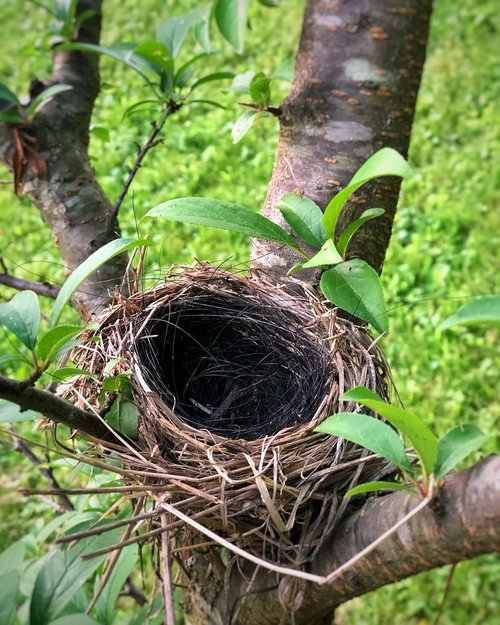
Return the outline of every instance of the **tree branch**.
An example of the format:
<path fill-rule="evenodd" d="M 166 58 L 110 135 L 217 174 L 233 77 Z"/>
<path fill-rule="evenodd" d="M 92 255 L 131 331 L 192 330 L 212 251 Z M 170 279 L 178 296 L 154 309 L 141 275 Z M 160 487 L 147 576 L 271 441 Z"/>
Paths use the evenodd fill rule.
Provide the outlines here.
<path fill-rule="evenodd" d="M 331 199 L 350 179 L 361 163 L 382 146 L 390 146 L 407 155 L 418 89 L 424 62 L 432 0 L 350 0 L 346 2 L 332 2 L 328 0 L 307 0 L 302 35 L 296 62 L 295 76 L 289 97 L 281 104 L 279 144 L 273 173 L 263 213 L 283 227 L 288 227 L 275 206 L 284 194 L 295 191 L 302 192 L 324 208 Z M 351 242 L 350 254 L 364 259 L 380 273 L 389 241 L 401 182 L 394 178 L 383 178 L 356 193 L 356 199 L 347 205 L 341 217 L 337 234 L 368 207 L 384 207 L 385 215 L 365 225 Z M 256 240 L 253 247 L 253 265 L 279 279 L 300 258 L 293 252 L 278 245 Z M 296 274 L 317 279 L 318 271 Z"/>
<path fill-rule="evenodd" d="M 88 157 L 88 133 L 94 102 L 99 92 L 100 85 L 97 55 L 75 51 L 63 51 L 55 47 L 53 59 L 53 71 L 51 77 L 42 85 L 37 84 L 37 89 L 63 83 L 73 86 L 71 90 L 59 94 L 40 109 L 31 124 L 16 129 L 7 124 L 0 124 L 0 159 L 12 169 L 14 165 L 15 144 L 13 131 L 17 130 L 32 138 L 38 156 L 46 165 L 46 176 L 31 170 L 27 172 L 24 189 L 39 209 L 52 232 L 66 266 L 71 271 L 97 249 L 118 236 L 119 230 L 113 207 L 98 183 Z M 78 295 L 79 299 L 90 312 L 96 312 L 109 298 L 108 293 L 120 282 L 126 270 L 126 257 L 117 257 L 97 271 L 82 287 Z M 78 0 L 77 14 L 89 9 L 95 10 L 95 15 L 84 22 L 78 35 L 78 42 L 99 43 L 101 23 L 101 0 Z"/>
<path fill-rule="evenodd" d="M 239 573 L 236 566 L 228 582 L 232 592 L 229 599 L 222 584 L 208 623 L 230 622 L 234 625 L 272 625 L 294 623 L 298 625 L 316 625 L 339 605 L 352 598 L 427 570 L 500 550 L 500 490 L 498 484 L 500 472 L 500 456 L 493 456 L 471 468 L 448 476 L 432 504 L 417 515 L 376 549 L 334 581 L 332 585 L 322 586 L 307 584 L 302 587 L 304 602 L 294 616 L 288 615 L 278 600 L 277 586 L 284 580 L 265 572 L 256 576 L 253 584 L 249 585 L 248 580 L 252 578 L 252 568 L 245 565 Z M 327 575 L 369 545 L 419 503 L 415 496 L 401 491 L 390 495 L 369 498 L 364 506 L 344 520 L 320 551 L 311 568 L 312 574 Z M 237 615 L 231 622 L 230 615 Z"/>
<path fill-rule="evenodd" d="M 22 279 L 18 278 L 7 273 L 0 273 L 0 284 L 10 287 L 17 290 L 31 290 L 40 295 L 49 298 L 56 299 L 61 287 L 59 287 L 46 283 Z"/>
<path fill-rule="evenodd" d="M 22 411 L 32 410 L 57 423 L 61 423 L 92 437 L 103 439 L 109 439 L 111 434 L 109 428 L 93 414 L 82 410 L 64 399 L 44 390 L 38 389 L 32 386 L 26 386 L 22 383 L 0 375 L 0 398 L 14 403 L 20 407 Z"/>

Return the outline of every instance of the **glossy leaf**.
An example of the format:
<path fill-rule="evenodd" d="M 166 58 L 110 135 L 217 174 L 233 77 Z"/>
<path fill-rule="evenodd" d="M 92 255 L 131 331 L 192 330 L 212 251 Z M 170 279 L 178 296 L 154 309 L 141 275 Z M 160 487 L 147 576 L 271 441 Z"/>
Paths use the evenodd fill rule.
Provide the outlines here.
<path fill-rule="evenodd" d="M 185 15 L 175 16 L 169 19 L 159 26 L 156 33 L 156 40 L 160 43 L 168 50 L 174 59 L 178 56 L 187 35 L 197 20 L 193 14 L 187 14 Z"/>
<path fill-rule="evenodd" d="M 500 295 L 486 295 L 475 298 L 463 306 L 439 325 L 440 330 L 446 329 L 458 325 L 482 325 L 495 327 L 500 325 Z"/>
<path fill-rule="evenodd" d="M 340 308 L 357 317 L 372 324 L 379 332 L 388 332 L 388 322 L 387 311 L 379 276 L 366 262 L 360 259 L 354 259 L 339 264 L 322 274 L 320 281 L 321 289 L 326 298 Z"/>
<path fill-rule="evenodd" d="M 62 367 L 53 371 L 51 375 L 54 380 L 59 381 L 64 381 L 72 378 L 76 376 L 82 376 L 89 377 L 95 380 L 99 379 L 97 375 L 89 371 L 75 367 Z"/>
<path fill-rule="evenodd" d="M 174 65 L 172 56 L 168 48 L 156 41 L 145 41 L 135 48 L 133 54 L 133 58 L 135 62 L 144 62 L 146 66 L 159 75 L 165 74 L 169 76 L 171 81 L 173 80 Z"/>
<path fill-rule="evenodd" d="M 28 349 L 33 350 L 36 342 L 41 318 L 39 303 L 37 295 L 33 291 L 28 290 L 17 293 L 8 303 L 0 304 L 0 323 L 17 337 Z"/>
<path fill-rule="evenodd" d="M 338 240 L 337 247 L 338 251 L 341 256 L 345 256 L 344 255 L 351 239 L 358 230 L 367 222 L 384 214 L 385 210 L 381 208 L 372 208 L 364 211 L 360 217 L 348 225 L 342 233 Z"/>
<path fill-rule="evenodd" d="M 42 91 L 30 104 L 27 110 L 27 115 L 29 119 L 33 118 L 38 111 L 43 106 L 51 100 L 57 95 L 64 92 L 72 90 L 74 88 L 70 85 L 66 84 L 56 84 Z"/>
<path fill-rule="evenodd" d="M 10 90 L 4 83 L 0 82 L 0 102 L 7 102 L 15 105 L 19 108 L 21 105 L 19 100 L 15 93 Z"/>
<path fill-rule="evenodd" d="M 68 325 L 61 325 L 50 329 L 40 338 L 36 351 L 38 359 L 43 363 L 51 361 L 53 357 L 66 342 L 84 329 L 80 326 Z"/>
<path fill-rule="evenodd" d="M 82 555 L 113 544 L 120 539 L 120 529 L 110 531 L 95 537 L 79 541 L 72 547 L 65 549 L 55 549 L 47 559 L 37 575 L 31 599 L 29 625 L 49 625 L 60 613 L 85 582 L 94 572 L 105 558 L 105 555 L 83 560 Z"/>
<path fill-rule="evenodd" d="M 26 551 L 25 545 L 20 540 L 13 543 L 2 552 L 0 554 L 0 573 L 3 574 L 12 573 L 16 572 L 21 573 L 23 569 L 23 564 Z"/>
<path fill-rule="evenodd" d="M 350 196 L 360 187 L 374 178 L 385 176 L 394 176 L 407 177 L 411 176 L 413 172 L 404 158 L 395 150 L 391 148 L 383 148 L 371 156 L 359 169 L 349 183 L 343 190 L 336 194 L 325 209 L 324 218 L 325 229 L 329 236 L 335 235 L 335 230 L 338 219 L 343 207 Z"/>
<path fill-rule="evenodd" d="M 138 550 L 136 545 L 130 545 L 122 550 L 110 577 L 96 603 L 95 610 L 97 618 L 102 625 L 112 625 L 115 617 L 115 603 L 128 577 L 133 570 L 138 558 Z"/>
<path fill-rule="evenodd" d="M 307 197 L 294 193 L 290 193 L 283 196 L 277 206 L 286 221 L 300 238 L 313 247 L 320 248 L 326 242 L 327 238 L 323 223 L 323 214 L 320 208 L 314 201 Z"/>
<path fill-rule="evenodd" d="M 290 82 L 293 80 L 295 67 L 294 62 L 292 58 L 287 58 L 281 62 L 273 73 L 271 78 L 275 80 L 280 80 Z"/>
<path fill-rule="evenodd" d="M 417 416 L 401 407 L 386 403 L 370 390 L 360 385 L 348 391 L 340 398 L 344 401 L 355 401 L 377 413 L 389 422 L 401 432 L 411 444 L 420 459 L 423 469 L 427 476 L 434 472 L 438 454 L 438 443 L 437 439 L 428 426 Z"/>
<path fill-rule="evenodd" d="M 215 20 L 220 31 L 223 36 L 233 47 L 238 53 L 242 53 L 244 46 L 244 38 L 247 19 L 248 0 L 217 0 L 214 10 L 214 14 Z"/>
<path fill-rule="evenodd" d="M 339 254 L 331 238 L 327 240 L 322 246 L 319 252 L 310 259 L 302 264 L 303 269 L 304 268 L 327 267 L 333 265 L 335 265 L 342 262 L 342 258 Z"/>
<path fill-rule="evenodd" d="M 1 570 L 0 575 L 0 623 L 3 625 L 14 625 L 16 619 L 17 607 L 17 599 L 19 590 L 20 578 L 20 574 L 17 572 L 5 573 Z"/>
<path fill-rule="evenodd" d="M 252 80 L 255 75 L 255 72 L 251 70 L 240 74 L 237 74 L 234 78 L 230 88 L 230 91 L 237 94 L 250 94 L 250 84 Z"/>
<path fill-rule="evenodd" d="M 349 490 L 344 496 L 345 499 L 359 494 L 382 491 L 405 491 L 414 494 L 418 494 L 417 491 L 407 486 L 407 485 L 395 482 L 381 481 L 373 481 L 371 482 L 363 483 Z"/>
<path fill-rule="evenodd" d="M 23 122 L 23 119 L 21 115 L 15 112 L 4 111 L 0 110 L 0 122 L 13 123 L 19 123 Z"/>
<path fill-rule="evenodd" d="M 438 456 L 435 470 L 437 479 L 441 479 L 451 471 L 454 467 L 471 453 L 476 450 L 487 440 L 487 436 L 477 427 L 473 425 L 466 425 L 456 427 L 448 432 L 439 440 L 438 447 Z"/>
<path fill-rule="evenodd" d="M 249 85 L 250 95 L 253 101 L 254 102 L 260 105 L 265 106 L 269 105 L 271 96 L 270 85 L 270 79 L 262 72 L 258 72 L 253 77 Z"/>
<path fill-rule="evenodd" d="M 80 265 L 76 268 L 64 283 L 59 293 L 55 302 L 51 318 L 51 325 L 54 326 L 58 321 L 64 307 L 82 283 L 100 267 L 114 257 L 135 247 L 150 246 L 151 242 L 145 239 L 125 238 L 121 238 L 109 242 L 92 254 Z"/>
<path fill-rule="evenodd" d="M 210 31 L 209 27 L 210 19 L 210 7 L 203 7 L 195 10 L 197 17 L 195 21 L 193 31 L 196 40 L 206 53 L 211 53 Z"/>
<path fill-rule="evenodd" d="M 247 110 L 240 115 L 234 124 L 231 132 L 234 144 L 238 143 L 246 134 L 251 127 L 254 122 L 262 113 L 258 111 L 254 110 Z"/>
<path fill-rule="evenodd" d="M 41 419 L 43 415 L 31 410 L 26 410 L 22 411 L 18 405 L 7 401 L 2 401 L 0 404 L 0 424 L 13 423 L 37 419 Z"/>
<path fill-rule="evenodd" d="M 68 614 L 70 615 L 63 616 L 50 623 L 49 625 L 101 625 L 97 621 L 85 614 Z"/>
<path fill-rule="evenodd" d="M 390 426 L 371 416 L 359 413 L 340 413 L 329 417 L 318 426 L 315 431 L 337 436 L 359 445 L 383 457 L 396 466 L 411 473 L 411 464 L 405 453 L 402 439 L 398 435 Z"/>
<path fill-rule="evenodd" d="M 284 230 L 263 216 L 245 207 L 227 202 L 207 198 L 187 197 L 168 201 L 156 206 L 146 214 L 151 217 L 161 217 L 185 223 L 224 229 L 237 232 L 254 237 L 272 241 L 296 247 L 294 239 Z"/>
<path fill-rule="evenodd" d="M 200 86 L 209 82 L 218 81 L 216 80 L 232 79 L 235 75 L 231 72 L 223 71 L 222 72 L 218 72 L 207 75 L 195 81 L 191 87 L 191 92 Z"/>
<path fill-rule="evenodd" d="M 58 50 L 75 50 L 97 54 L 101 54 L 119 61 L 136 71 L 141 77 L 145 79 L 148 84 L 152 85 L 151 81 L 139 62 L 133 56 L 133 51 L 136 47 L 135 44 L 125 45 L 120 45 L 112 46 L 108 48 L 88 43 L 72 42 L 62 44 L 58 46 Z"/>

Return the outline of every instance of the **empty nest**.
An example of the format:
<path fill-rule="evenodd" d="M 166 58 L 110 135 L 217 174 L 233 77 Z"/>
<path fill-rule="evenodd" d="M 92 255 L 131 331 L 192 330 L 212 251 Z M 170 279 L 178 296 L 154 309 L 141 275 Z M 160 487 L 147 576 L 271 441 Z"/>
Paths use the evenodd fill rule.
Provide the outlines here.
<path fill-rule="evenodd" d="M 363 384 L 387 398 L 389 375 L 381 352 L 367 331 L 344 319 L 309 286 L 291 279 L 279 287 L 257 277 L 247 278 L 206 265 L 173 269 L 159 286 L 124 299 L 99 320 L 100 326 L 72 355 L 76 365 L 97 374 L 98 380 L 81 376 L 65 389 L 65 395 L 83 407 L 100 409 L 99 399 L 104 375 L 123 373 L 130 375 L 132 399 L 139 413 L 138 441 L 106 443 L 106 458 L 111 451 L 126 484 L 149 495 L 148 514 L 136 517 L 133 540 L 143 540 L 164 530 L 166 510 L 173 535 L 181 544 L 218 543 L 217 537 L 263 559 L 296 568 L 304 568 L 345 513 L 347 504 L 342 495 L 358 483 L 385 477 L 393 470 L 382 459 L 342 439 L 313 431 L 327 416 L 342 411 L 359 411 L 359 405 L 339 400 L 344 391 Z"/>

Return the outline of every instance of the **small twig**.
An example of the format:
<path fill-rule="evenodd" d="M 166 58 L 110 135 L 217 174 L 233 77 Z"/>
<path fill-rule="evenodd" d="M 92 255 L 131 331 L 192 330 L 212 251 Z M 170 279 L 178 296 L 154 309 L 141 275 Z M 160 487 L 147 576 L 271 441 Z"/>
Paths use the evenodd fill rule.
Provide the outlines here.
<path fill-rule="evenodd" d="M 278 106 L 279 107 L 268 105 L 260 105 L 256 103 L 250 102 L 239 102 L 238 104 L 242 106 L 256 110 L 260 112 L 264 112 L 269 113 L 274 116 L 279 118 L 282 113 L 282 109 Z"/>
<path fill-rule="evenodd" d="M 439 607 L 439 609 L 435 619 L 432 625 L 438 625 L 444 609 L 445 605 L 447 601 L 452 582 L 455 571 L 458 563 L 452 564 L 448 575 L 445 589 L 444 593 L 443 598 Z"/>
<path fill-rule="evenodd" d="M 171 573 L 170 534 L 168 528 L 168 522 L 167 515 L 161 515 L 161 525 L 164 530 L 161 535 L 163 570 L 163 588 L 165 615 L 165 625 L 175 625 L 175 616 L 173 592 Z"/>
<path fill-rule="evenodd" d="M 74 507 L 72 503 L 65 493 L 61 492 L 61 487 L 54 475 L 50 467 L 40 467 L 43 463 L 24 441 L 16 437 L 15 436 L 13 448 L 31 461 L 39 470 L 41 474 L 51 486 L 53 490 L 58 492 L 53 493 L 55 497 L 58 497 L 62 508 L 67 511 L 73 511 Z"/>
<path fill-rule="evenodd" d="M 160 133 L 168 117 L 178 110 L 179 105 L 175 103 L 171 103 L 157 124 L 156 120 L 151 123 L 152 129 L 143 147 L 137 146 L 137 155 L 133 166 L 129 170 L 128 176 L 114 205 L 114 210 L 113 219 L 115 219 L 134 179 L 137 173 L 140 168 L 145 157 L 150 150 L 158 145 L 162 141 L 157 139 L 158 134 Z"/>
<path fill-rule="evenodd" d="M 22 279 L 21 279 L 6 273 L 0 273 L 0 284 L 19 290 L 31 290 L 38 294 L 55 300 L 60 291 L 60 287 L 45 283 Z M 3 262 L 2 264 L 4 269 Z"/>

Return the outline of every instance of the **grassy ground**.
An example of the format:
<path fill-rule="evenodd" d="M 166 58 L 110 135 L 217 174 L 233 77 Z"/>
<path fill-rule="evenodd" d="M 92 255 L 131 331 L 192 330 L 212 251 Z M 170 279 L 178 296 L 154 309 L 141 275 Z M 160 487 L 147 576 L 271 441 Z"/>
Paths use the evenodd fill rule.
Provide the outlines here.
<path fill-rule="evenodd" d="M 499 291 L 500 217 L 500 68 L 497 51 L 500 26 L 495 0 L 460 0 L 436 0 L 429 54 L 409 156 L 418 174 L 404 189 L 391 246 L 384 272 L 384 283 L 391 312 L 391 333 L 384 343 L 403 398 L 440 433 L 458 422 L 475 422 L 491 435 L 485 451 L 499 450 L 497 437 L 500 409 L 496 392 L 500 367 L 497 333 L 479 328 L 436 333 L 436 325 L 469 296 Z M 157 203 L 181 195 L 209 195 L 259 208 L 271 173 L 278 131 L 272 120 L 264 120 L 236 147 L 230 142 L 230 125 L 237 115 L 236 99 L 212 90 L 211 96 L 229 103 L 228 111 L 196 109 L 184 112 L 165 130 L 165 143 L 157 148 L 140 174 L 122 212 L 121 222 L 125 233 L 135 232 L 135 220 Z M 98 176 L 111 198 L 117 196 L 136 142 L 148 133 L 149 117 L 121 118 L 125 108 L 139 99 L 140 84 L 127 71 L 103 59 L 103 90 L 97 106 L 94 125 L 109 128 L 110 138 L 106 143 L 93 134 L 91 150 Z M 432 622 L 446 581 L 447 569 L 427 573 L 348 603 L 339 610 L 338 621 L 341 625 L 425 625 Z M 64 273 L 47 229 L 28 201 L 14 199 L 10 189 L 0 184 L 0 251 L 9 267 L 21 276 L 60 281 Z M 227 259 L 234 265 L 248 260 L 248 242 L 236 235 L 214 230 L 142 221 L 139 225 L 142 232 L 149 232 L 157 245 L 148 271 L 153 276 L 173 262 L 191 262 L 194 256 L 216 262 Z M 42 11 L 30 8 L 19 21 L 20 0 L 0 7 L 3 35 L 0 75 L 13 89 L 23 90 L 34 72 L 42 78 L 49 70 L 48 58 L 32 45 L 45 18 Z M 494 625 L 498 611 L 494 582 L 500 568 L 494 556 L 459 565 L 441 625 Z M 279 11 L 268 11 L 255 4 L 247 55 L 230 59 L 236 71 L 255 69 L 272 70 L 280 60 L 292 54 L 300 29 L 299 1 L 288 0 Z M 19 482 L 19 457 L 5 449 L 0 452 L 0 505 L 2 524 L 0 543 L 5 544 L 26 530 L 33 519 L 41 516 L 38 502 L 27 505 L 10 492 Z M 168 12 L 163 1 L 106 0 L 105 41 L 130 40 L 145 30 L 151 32 Z M 2 352 L 11 347 L 0 339 Z M 28 480 L 37 481 L 31 469 Z"/>

